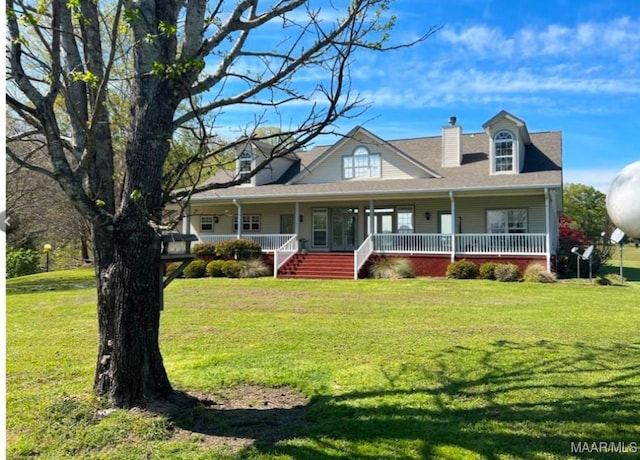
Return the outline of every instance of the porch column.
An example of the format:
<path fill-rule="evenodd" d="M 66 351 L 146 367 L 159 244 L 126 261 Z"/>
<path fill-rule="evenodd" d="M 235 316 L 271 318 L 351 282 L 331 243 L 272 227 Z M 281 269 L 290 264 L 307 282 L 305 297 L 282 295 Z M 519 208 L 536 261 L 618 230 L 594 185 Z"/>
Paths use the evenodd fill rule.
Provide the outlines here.
<path fill-rule="evenodd" d="M 546 259 L 547 271 L 551 272 L 551 264 L 550 231 L 550 195 L 548 187 L 545 187 L 544 191 L 545 197 L 545 223 L 546 235 L 545 239 L 546 249 Z"/>
<path fill-rule="evenodd" d="M 185 234 L 189 234 L 191 230 L 191 205 L 187 205 L 187 206 L 184 210 L 184 215 L 182 221 L 182 233 Z"/>
<path fill-rule="evenodd" d="M 239 239 L 241 238 L 242 226 L 242 208 L 235 198 L 233 200 L 234 205 L 236 206 L 238 211 L 237 220 L 237 233 L 236 238 Z"/>
<path fill-rule="evenodd" d="M 451 232 L 452 230 L 451 237 L 451 261 L 454 262 L 456 253 L 456 211 L 455 200 L 454 196 L 453 191 L 449 191 L 449 195 L 451 203 Z"/>
<path fill-rule="evenodd" d="M 294 222 L 294 232 L 296 236 L 299 236 L 299 232 L 300 214 L 300 206 L 299 202 L 295 202 Z"/>
<path fill-rule="evenodd" d="M 375 220 L 375 210 L 374 201 L 370 199 L 369 204 L 369 231 L 367 236 L 373 234 L 374 230 Z"/>

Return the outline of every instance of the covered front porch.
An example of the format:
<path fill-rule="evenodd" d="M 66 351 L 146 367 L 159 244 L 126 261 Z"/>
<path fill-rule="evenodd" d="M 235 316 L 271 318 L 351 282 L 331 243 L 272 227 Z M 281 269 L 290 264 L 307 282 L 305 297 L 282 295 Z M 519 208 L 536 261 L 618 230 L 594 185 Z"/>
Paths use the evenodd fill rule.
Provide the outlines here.
<path fill-rule="evenodd" d="M 359 272 L 372 255 L 389 255 L 410 257 L 419 256 L 438 256 L 440 260 L 445 259 L 451 261 L 462 258 L 499 258 L 505 260 L 522 258 L 545 260 L 550 269 L 551 254 L 548 250 L 549 245 L 548 234 L 542 233 L 499 234 L 483 233 L 454 234 L 374 233 L 367 236 L 360 246 L 353 250 L 353 277 L 357 279 Z M 252 240 L 260 244 L 262 250 L 273 262 L 273 276 L 277 277 L 280 270 L 296 254 L 308 252 L 303 238 L 296 234 L 241 234 L 199 235 L 200 242 L 215 243 L 230 239 L 241 238 Z M 336 251 L 337 255 L 352 251 Z M 329 251 L 310 251 L 325 254 Z"/>
<path fill-rule="evenodd" d="M 235 200 L 220 203 L 202 202 L 192 204 L 184 225 L 185 233 L 195 233 L 201 242 L 213 243 L 236 238 L 255 240 L 273 263 L 275 277 L 296 254 L 352 254 L 352 277 L 356 278 L 363 267 L 376 255 L 394 255 L 412 258 L 423 266 L 436 261 L 439 269 L 422 272 L 442 277 L 449 262 L 463 258 L 479 260 L 496 258 L 504 262 L 520 259 L 522 266 L 528 259 L 544 262 L 549 270 L 557 242 L 556 201 L 548 190 L 516 189 L 508 195 L 485 191 L 440 193 L 427 196 L 409 193 L 405 196 L 367 198 L 354 196 L 327 198 L 310 197 L 304 200 L 285 202 L 274 202 L 255 199 Z"/>

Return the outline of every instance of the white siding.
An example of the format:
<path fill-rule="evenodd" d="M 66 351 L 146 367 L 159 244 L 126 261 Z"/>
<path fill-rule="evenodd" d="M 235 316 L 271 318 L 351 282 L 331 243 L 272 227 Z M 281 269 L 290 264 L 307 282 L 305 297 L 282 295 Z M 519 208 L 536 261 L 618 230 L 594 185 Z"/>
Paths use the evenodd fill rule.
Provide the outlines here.
<path fill-rule="evenodd" d="M 362 141 L 354 140 L 350 140 L 342 145 L 342 147 L 334 152 L 320 163 L 314 167 L 312 171 L 301 179 L 299 183 L 303 184 L 339 182 L 344 180 L 343 177 L 342 160 L 344 156 L 350 156 L 357 146 L 364 145 L 368 149 L 371 154 L 381 154 L 381 178 L 370 178 L 350 179 L 353 180 L 378 180 L 401 179 L 425 177 L 429 177 L 429 174 L 421 168 L 400 156 L 395 152 L 388 149 L 387 147 L 372 143 L 363 139 Z"/>
<path fill-rule="evenodd" d="M 453 167 L 460 166 L 461 162 L 462 142 L 462 127 L 457 125 L 455 126 L 445 126 L 442 130 L 442 167 Z"/>

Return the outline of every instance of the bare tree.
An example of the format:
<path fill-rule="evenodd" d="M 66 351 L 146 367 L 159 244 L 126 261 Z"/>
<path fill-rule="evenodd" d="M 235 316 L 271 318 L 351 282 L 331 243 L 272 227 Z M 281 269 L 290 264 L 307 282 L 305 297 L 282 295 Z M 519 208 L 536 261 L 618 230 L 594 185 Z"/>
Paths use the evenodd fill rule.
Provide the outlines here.
<path fill-rule="evenodd" d="M 333 131 L 336 120 L 360 114 L 366 107 L 350 87 L 350 68 L 357 50 L 393 50 L 386 40 L 395 18 L 387 16 L 389 0 L 361 0 L 322 2 L 322 10 L 308 0 L 185 0 L 112 0 L 53 0 L 46 2 L 7 0 L 8 52 L 7 102 L 13 116 L 19 117 L 28 128 L 8 138 L 8 155 L 18 164 L 55 179 L 79 212 L 91 223 L 98 296 L 99 345 L 94 387 L 96 394 L 107 396 L 114 406 L 129 407 L 170 395 L 173 391 L 164 367 L 158 344 L 160 312 L 160 238 L 164 204 L 187 199 L 192 193 L 241 183 L 247 176 L 224 183 L 199 183 L 196 173 L 192 186 L 171 190 L 187 175 L 233 148 L 235 143 L 219 145 L 211 141 L 212 129 L 221 124 L 220 118 L 235 106 L 251 106 L 256 114 L 239 143 L 258 138 L 256 126 L 285 112 L 289 104 L 307 103 L 308 115 L 295 126 L 281 127 L 280 136 L 288 142 L 275 144 L 271 156 L 255 168 L 253 175 L 274 159 L 307 145 L 319 135 Z M 192 154 L 184 155 L 167 175 L 165 165 L 172 140 L 188 135 L 198 140 Z M 45 146 L 49 162 L 47 166 L 35 164 L 11 146 L 20 141 L 40 142 Z M 129 85 L 127 119 L 116 121 L 109 107 L 121 83 Z M 298 83 L 306 73 L 318 75 L 317 83 L 308 89 Z M 423 41 L 436 30 L 432 28 L 413 43 Z M 277 33 L 257 35 L 270 26 Z"/>

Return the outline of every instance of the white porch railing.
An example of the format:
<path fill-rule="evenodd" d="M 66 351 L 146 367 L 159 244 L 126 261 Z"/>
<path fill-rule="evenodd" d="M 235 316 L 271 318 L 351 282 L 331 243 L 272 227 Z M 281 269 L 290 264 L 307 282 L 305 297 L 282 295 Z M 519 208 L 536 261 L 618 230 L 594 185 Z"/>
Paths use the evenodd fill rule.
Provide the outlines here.
<path fill-rule="evenodd" d="M 546 255 L 546 233 L 528 233 L 526 234 L 456 234 L 456 252 L 459 254 L 503 254 L 520 255 L 524 254 L 531 255 Z"/>
<path fill-rule="evenodd" d="M 298 252 L 299 248 L 299 244 L 297 235 L 294 235 L 286 241 L 283 245 L 274 251 L 274 278 L 277 278 L 278 270 L 292 257 Z"/>
<path fill-rule="evenodd" d="M 530 233 L 526 234 L 455 234 L 455 247 L 456 254 L 502 254 L 525 255 L 546 255 L 546 234 L 542 233 L 537 234 Z M 449 254 L 452 250 L 452 239 L 454 235 L 448 234 L 373 234 L 373 252 L 386 253 L 384 252 L 415 254 Z"/>
<path fill-rule="evenodd" d="M 242 234 L 240 238 L 255 241 L 261 246 L 263 252 L 274 252 L 283 246 L 292 238 L 297 236 L 294 234 Z M 219 242 L 238 238 L 237 234 L 227 234 L 225 235 L 199 235 L 200 242 L 220 243 Z"/>
<path fill-rule="evenodd" d="M 354 279 L 358 279 L 358 273 L 359 271 L 370 256 L 374 251 L 374 235 L 370 234 L 360 246 L 357 250 L 354 251 Z"/>
<path fill-rule="evenodd" d="M 412 253 L 438 254 L 451 252 L 451 245 L 452 239 L 450 234 L 428 234 L 387 233 L 383 234 L 373 234 L 374 252 Z"/>

